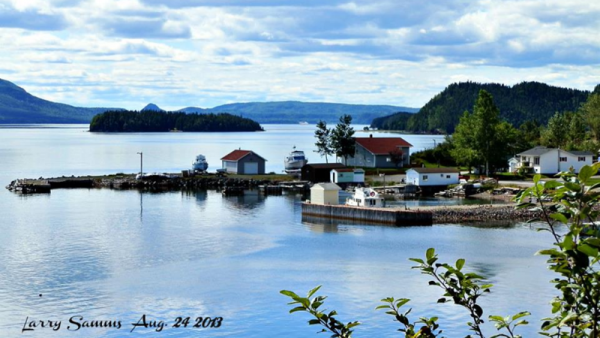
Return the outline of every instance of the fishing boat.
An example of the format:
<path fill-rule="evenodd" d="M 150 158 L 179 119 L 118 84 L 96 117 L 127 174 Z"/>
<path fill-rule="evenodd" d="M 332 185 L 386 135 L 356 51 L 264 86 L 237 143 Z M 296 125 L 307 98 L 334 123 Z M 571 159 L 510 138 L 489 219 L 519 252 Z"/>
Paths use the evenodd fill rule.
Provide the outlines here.
<path fill-rule="evenodd" d="M 381 208 L 385 207 L 385 201 L 374 189 L 368 188 L 359 188 L 361 187 L 355 189 L 354 194 L 352 197 L 346 199 L 346 205 L 353 206 L 366 207 L 377 208 Z"/>
<path fill-rule="evenodd" d="M 302 125 L 307 125 L 310 124 L 306 121 L 300 121 L 299 124 Z"/>
<path fill-rule="evenodd" d="M 285 172 L 289 174 L 296 174 L 300 172 L 302 167 L 307 164 L 308 160 L 307 160 L 303 151 L 296 150 L 296 148 L 294 145 L 292 152 L 286 157 L 284 162 Z"/>
<path fill-rule="evenodd" d="M 192 169 L 195 171 L 202 172 L 206 171 L 208 167 L 208 163 L 204 155 L 198 155 L 196 158 L 195 162 L 192 165 Z"/>

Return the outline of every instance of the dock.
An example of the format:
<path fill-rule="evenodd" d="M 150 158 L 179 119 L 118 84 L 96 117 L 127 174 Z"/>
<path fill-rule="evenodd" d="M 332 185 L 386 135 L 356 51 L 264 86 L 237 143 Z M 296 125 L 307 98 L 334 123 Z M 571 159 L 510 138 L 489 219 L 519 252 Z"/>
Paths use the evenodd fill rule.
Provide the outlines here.
<path fill-rule="evenodd" d="M 302 215 L 307 216 L 331 219 L 347 220 L 354 222 L 362 222 L 370 224 L 384 224 L 400 226 L 426 226 L 433 225 L 433 214 L 429 211 L 417 211 L 403 210 L 384 208 L 376 208 L 358 207 L 343 205 L 328 205 L 320 204 L 302 203 Z"/>

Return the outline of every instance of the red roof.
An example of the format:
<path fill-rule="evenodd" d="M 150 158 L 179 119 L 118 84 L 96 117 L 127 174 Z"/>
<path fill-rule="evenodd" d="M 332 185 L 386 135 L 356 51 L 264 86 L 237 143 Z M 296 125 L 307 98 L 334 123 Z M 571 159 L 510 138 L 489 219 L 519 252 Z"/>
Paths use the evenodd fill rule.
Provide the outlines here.
<path fill-rule="evenodd" d="M 228 161 L 237 161 L 249 154 L 253 152 L 252 151 L 246 150 L 235 150 L 233 151 L 221 159 L 221 160 Z"/>
<path fill-rule="evenodd" d="M 370 152 L 376 155 L 387 154 L 394 150 L 398 149 L 402 147 L 412 147 L 412 145 L 403 139 L 399 137 L 370 137 L 366 138 L 356 138 L 356 143 L 359 144 Z"/>

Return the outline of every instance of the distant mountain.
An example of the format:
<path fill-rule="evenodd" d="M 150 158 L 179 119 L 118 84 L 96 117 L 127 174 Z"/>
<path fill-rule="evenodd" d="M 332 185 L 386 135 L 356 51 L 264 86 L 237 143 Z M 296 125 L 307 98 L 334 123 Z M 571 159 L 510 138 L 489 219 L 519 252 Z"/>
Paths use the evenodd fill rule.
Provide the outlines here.
<path fill-rule="evenodd" d="M 150 103 L 146 105 L 141 111 L 149 111 L 164 112 L 164 110 L 160 108 L 156 105 L 154 103 Z"/>
<path fill-rule="evenodd" d="M 311 103 L 292 101 L 283 102 L 266 102 L 240 103 L 228 104 L 206 109 L 193 107 L 184 108 L 178 111 L 189 113 L 228 113 L 252 119 L 260 123 L 296 123 L 304 121 L 314 124 L 320 120 L 328 122 L 337 122 L 340 116 L 344 114 L 349 114 L 353 116 L 353 123 L 368 124 L 375 118 L 401 111 L 413 113 L 419 109 L 384 105 L 359 105 L 328 103 Z M 125 110 L 120 108 L 81 108 L 40 99 L 28 93 L 23 89 L 10 82 L 0 79 L 0 124 L 15 123 L 89 123 L 95 115 L 111 110 Z M 152 111 L 165 112 L 155 104 L 151 103 L 145 106 L 141 111 Z"/>
<path fill-rule="evenodd" d="M 480 90 L 483 89 L 491 93 L 502 117 L 516 127 L 528 120 L 536 120 L 542 124 L 546 124 L 550 117 L 556 112 L 575 111 L 586 101 L 590 92 L 580 90 L 557 87 L 537 82 L 523 82 L 513 86 L 491 83 L 485 84 L 470 82 L 452 84 L 434 97 L 416 114 L 409 116 L 405 114 L 395 114 L 382 118 L 374 119 L 371 126 L 382 129 L 403 130 L 415 132 L 427 132 L 438 131 L 452 133 L 464 111 L 472 111 L 476 99 Z"/>
<path fill-rule="evenodd" d="M 353 118 L 353 123 L 364 124 L 368 124 L 375 118 L 401 111 L 415 113 L 420 109 L 395 106 L 383 105 L 361 105 L 330 103 L 321 103 L 290 101 L 284 101 L 282 102 L 262 102 L 240 103 L 228 104 L 206 109 L 193 107 L 182 108 L 180 111 L 188 113 L 227 113 L 239 115 L 255 120 L 261 123 L 297 123 L 301 121 L 305 121 L 315 125 L 320 119 L 329 122 L 337 122 L 340 116 L 344 114 L 350 114 Z"/>
<path fill-rule="evenodd" d="M 0 79 L 0 124 L 37 123 L 89 123 L 93 116 L 108 110 L 110 108 L 79 108 L 64 104 L 56 103 L 38 98 L 28 93 L 22 88 L 8 81 Z"/>

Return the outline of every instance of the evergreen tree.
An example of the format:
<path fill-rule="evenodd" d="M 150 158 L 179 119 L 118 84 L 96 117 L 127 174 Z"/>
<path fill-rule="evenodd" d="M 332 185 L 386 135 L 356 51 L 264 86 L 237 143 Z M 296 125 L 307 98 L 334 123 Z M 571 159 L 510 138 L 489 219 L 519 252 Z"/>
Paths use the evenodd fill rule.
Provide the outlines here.
<path fill-rule="evenodd" d="M 470 174 L 472 166 L 478 163 L 479 159 L 478 153 L 475 147 L 475 136 L 473 132 L 474 128 L 475 128 L 473 115 L 466 111 L 465 111 L 459 122 L 451 139 L 453 147 L 450 151 L 451 156 L 453 157 L 457 164 L 467 166 Z"/>
<path fill-rule="evenodd" d="M 595 93 L 590 95 L 586 103 L 582 107 L 582 111 L 585 117 L 585 119 L 596 141 L 600 141 L 600 93 Z"/>
<path fill-rule="evenodd" d="M 327 128 L 326 122 L 320 121 L 316 125 L 317 129 L 315 132 L 315 136 L 317 139 L 316 145 L 317 149 L 315 152 L 319 153 L 322 157 L 325 156 L 326 162 L 328 164 L 328 156 L 333 154 L 333 151 L 331 147 L 331 141 L 330 137 L 331 133 L 331 130 Z"/>
<path fill-rule="evenodd" d="M 553 148 L 566 148 L 569 138 L 570 124 L 567 115 L 556 112 L 553 117 L 550 118 L 548 125 L 543 131 L 541 135 L 541 143 L 545 146 Z"/>
<path fill-rule="evenodd" d="M 355 152 L 355 139 L 353 138 L 354 130 L 351 126 L 352 118 L 350 115 L 344 115 L 340 117 L 339 122 L 336 127 L 331 134 L 331 147 L 334 152 L 336 156 L 340 157 L 344 159 L 344 164 L 346 164 L 348 156 L 353 157 Z"/>
<path fill-rule="evenodd" d="M 475 147 L 485 164 L 486 175 L 490 175 L 490 162 L 497 157 L 501 146 L 498 141 L 498 137 L 497 128 L 500 123 L 499 115 L 499 111 L 495 104 L 491 95 L 486 90 L 481 90 L 475 104 L 473 112 L 475 141 Z"/>

